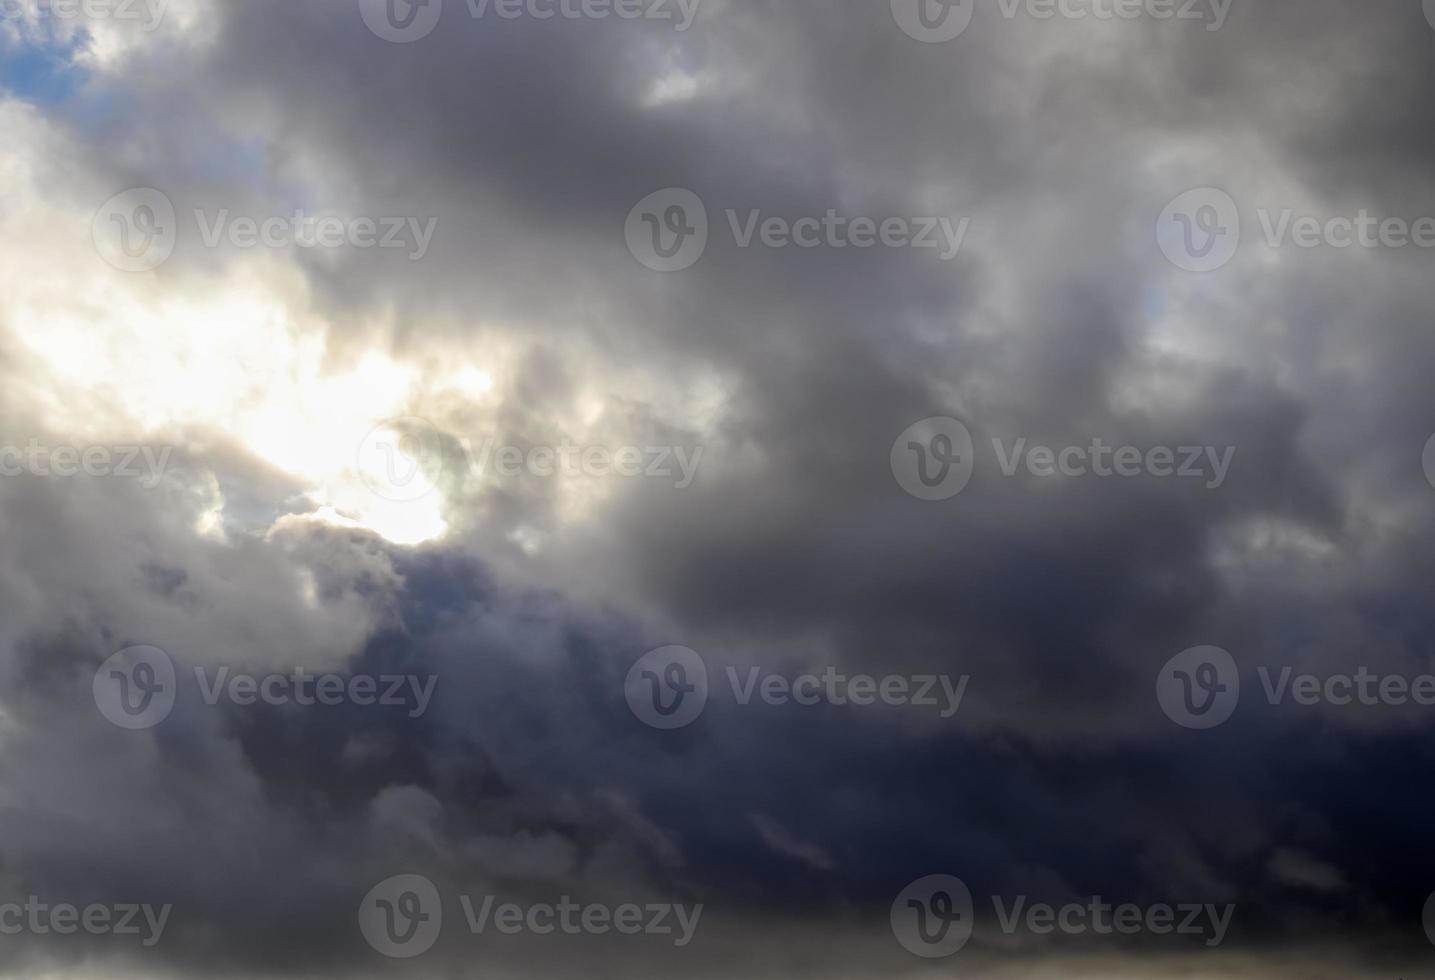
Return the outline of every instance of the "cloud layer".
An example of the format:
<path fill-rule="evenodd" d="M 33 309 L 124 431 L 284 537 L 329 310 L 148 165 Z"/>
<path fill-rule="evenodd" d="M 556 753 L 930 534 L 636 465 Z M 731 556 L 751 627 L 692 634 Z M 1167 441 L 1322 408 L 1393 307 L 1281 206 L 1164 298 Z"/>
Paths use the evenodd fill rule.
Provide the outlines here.
<path fill-rule="evenodd" d="M 1435 29 L 1417 1 L 1285 0 L 1187 5 L 1192 17 L 1100 17 L 1112 4 L 978 2 L 959 37 L 927 44 L 917 5 L 755 0 L 595 8 L 515 5 L 185 0 L 63 15 L 60 3 L 0 5 L 0 581 L 0 902 L 173 906 L 161 940 L 36 931 L 0 936 L 0 976 L 428 977 L 937 975 L 957 961 L 972 976 L 1341 976 L 1414 970 L 1429 949 L 1421 914 L 1435 881 L 1425 842 L 1428 708 L 1374 684 L 1372 699 L 1272 695 L 1280 677 L 1431 674 L 1432 466 L 1421 465 L 1435 422 L 1429 248 L 1331 244 L 1330 219 L 1435 217 L 1429 174 Z M 704 907 L 690 945 L 663 934 L 472 934 L 460 898 L 519 903 Z M 1197 937 L 1004 930 L 997 906 L 1031 902 L 1235 906 L 1218 949 Z M 896 940 L 891 905 L 914 880 L 956 874 L 975 895 L 975 935 L 953 962 L 915 957 Z M 358 925 L 371 889 L 396 875 L 423 875 L 442 898 L 443 934 L 421 958 L 388 959 Z M 1229 651 L 1242 690 L 1230 720 L 1202 732 L 1173 722 L 1156 690 L 1171 657 L 1205 645 Z M 213 692 L 216 676 L 292 677 L 434 678 L 431 704 L 309 704 Z M 128 732 L 97 711 L 96 672 L 119 650 L 159 648 L 176 667 L 168 717 Z M 935 503 L 903 491 L 900 434 L 925 418 L 957 419 L 971 436 L 965 488 Z M 702 715 L 667 731 L 645 714 L 640 656 L 673 645 L 694 651 L 708 686 Z M 702 203 L 707 246 L 682 270 L 656 273 L 643 258 L 699 216 L 634 205 L 673 187 Z M 1236 224 L 1229 260 L 1198 274 L 1168 256 Z M 1215 187 L 1236 210 L 1157 222 L 1170 202 Z M 903 679 L 901 703 L 862 704 L 856 676 Z M 428 33 L 406 44 L 379 36 L 403 18 L 439 9 Z M 654 660 L 658 688 L 695 679 Z M 1121 477 L 1114 453 L 1129 445 L 1142 461 Z M 1176 475 L 1189 446 L 1200 477 Z"/>

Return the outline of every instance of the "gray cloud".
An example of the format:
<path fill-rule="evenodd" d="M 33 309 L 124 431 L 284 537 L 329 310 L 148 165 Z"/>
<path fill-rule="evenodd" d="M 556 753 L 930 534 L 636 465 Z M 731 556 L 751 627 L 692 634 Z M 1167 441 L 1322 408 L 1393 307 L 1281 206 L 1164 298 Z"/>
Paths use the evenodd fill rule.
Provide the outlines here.
<path fill-rule="evenodd" d="M 1435 215 L 1427 180 L 1432 34 L 1418 3 L 1237 2 L 1226 25 L 1012 18 L 985 4 L 960 39 L 925 45 L 903 34 L 883 3 L 841 11 L 817 0 L 705 0 L 690 31 L 659 21 L 475 18 L 451 0 L 432 35 L 407 46 L 381 41 L 347 0 L 175 4 L 156 33 L 105 23 L 62 44 L 6 32 L 0 108 L 12 145 L 0 153 L 2 444 L 171 446 L 159 487 L 114 478 L 0 477 L 1 899 L 174 904 L 172 923 L 153 950 L 110 937 L 7 936 L 0 972 L 302 977 L 623 975 L 926 975 L 890 934 L 890 902 L 917 877 L 957 873 L 978 897 L 977 934 L 959 962 L 975 976 L 1332 975 L 1413 970 L 1435 868 L 1420 858 L 1428 725 L 1419 707 L 1267 704 L 1256 671 L 1429 673 L 1430 488 L 1420 454 L 1435 425 L 1426 250 L 1269 247 L 1257 213 Z M 1234 929 L 1219 951 L 1181 941 L 1003 936 L 988 895 L 1045 901 L 1234 902 Z M 466 935 L 459 894 L 521 902 L 703 902 L 697 940 Z M 431 709 L 205 704 L 191 671 L 222 668 L 437 676 Z M 191 215 L 285 216 L 298 211 L 438 220 L 422 261 L 381 249 L 207 249 Z M 957 716 L 888 707 L 738 703 L 726 675 L 727 672 L 970 675 Z M 1225 482 L 1005 476 L 993 441 L 1057 447 L 1233 447 Z M 970 219 L 961 250 L 739 247 L 727 211 L 793 220 L 822 215 Z M 484 443 L 526 450 L 562 444 L 702 449 L 694 480 L 502 473 L 464 458 Z M 153 274 L 118 274 L 95 255 L 89 221 L 106 197 L 138 185 L 164 191 L 179 216 L 175 255 Z M 370 887 L 403 873 L 427 875 L 445 897 L 444 937 L 420 962 L 389 962 L 364 942 L 355 916 Z M 139 643 L 163 648 L 181 667 L 176 710 L 154 731 L 120 732 L 96 710 L 90 681 L 108 656 Z M 1172 197 L 1208 185 L 1237 200 L 1244 240 L 1232 263 L 1205 276 L 1181 272 L 1157 248 L 1153 222 Z M 1153 693 L 1163 663 L 1203 643 L 1227 648 L 1241 669 L 1242 704 L 1228 725 L 1200 734 L 1172 725 Z M 975 474 L 961 496 L 933 505 L 904 494 L 889 469 L 892 441 L 914 421 L 958 417 L 974 433 Z M 705 659 L 712 692 L 702 717 L 678 732 L 644 727 L 623 700 L 624 678 L 639 655 L 672 643 Z M 682 273 L 652 273 L 627 252 L 623 223 L 638 200 L 667 186 L 695 191 L 711 218 L 706 254 Z M 399 414 L 431 427 L 444 472 L 421 501 L 380 500 L 355 472 L 365 431 Z M 63 65 L 63 86 L 31 61 Z"/>

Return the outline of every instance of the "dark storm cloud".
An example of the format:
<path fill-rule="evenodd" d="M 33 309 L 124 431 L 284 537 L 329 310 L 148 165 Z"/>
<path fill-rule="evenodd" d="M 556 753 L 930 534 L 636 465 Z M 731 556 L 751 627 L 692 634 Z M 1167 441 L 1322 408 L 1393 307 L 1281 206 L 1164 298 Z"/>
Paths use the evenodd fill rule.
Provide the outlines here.
<path fill-rule="evenodd" d="M 521 346 L 508 399 L 487 415 L 459 406 L 437 421 L 453 436 L 481 427 L 513 443 L 549 439 L 585 384 L 601 389 L 603 416 L 653 442 L 705 445 L 702 475 L 689 490 L 638 480 L 571 521 L 541 488 L 450 486 L 452 537 L 415 552 L 300 522 L 258 535 L 301 490 L 236 448 L 186 460 L 185 474 L 216 473 L 236 529 L 225 545 L 192 534 L 210 499 L 198 474 L 153 495 L 91 483 L 1 485 L 7 546 L 0 596 L 9 689 L 1 877 L 15 894 L 64 894 L 68 900 L 174 902 L 170 939 L 148 952 L 101 942 L 95 955 L 184 974 L 388 975 L 353 923 L 365 891 L 390 874 L 420 872 L 456 892 L 707 902 L 711 925 L 693 950 L 446 938 L 413 976 L 562 974 L 579 961 L 625 976 L 779 969 L 793 976 L 916 969 L 885 932 L 890 900 L 921 875 L 959 873 L 979 896 L 1236 903 L 1229 969 L 1311 975 L 1322 942 L 1372 971 L 1417 945 L 1435 864 L 1422 857 L 1426 721 L 1405 711 L 1311 715 L 1263 704 L 1255 667 L 1429 669 L 1430 491 L 1418 463 L 1433 422 L 1427 253 L 1284 252 L 1267 264 L 1254 208 L 1426 215 L 1434 38 L 1416 3 L 1239 2 L 1221 32 L 1181 24 L 1006 21 L 987 8 L 960 40 L 925 46 L 897 31 L 885 4 L 710 0 L 686 34 L 661 23 L 473 20 L 452 0 L 437 31 L 415 45 L 388 45 L 366 29 L 352 2 L 219 4 L 205 44 L 157 44 L 88 93 L 114 121 L 57 111 L 85 148 L 86 185 L 161 185 L 185 208 L 321 204 L 325 190 L 368 212 L 440 216 L 439 234 L 424 262 L 298 259 L 332 332 L 333 356 L 374 346 L 419 361 L 479 337 Z M 442 682 L 430 713 L 181 709 L 153 735 L 114 732 L 87 701 L 93 668 L 130 643 L 157 644 L 182 661 L 433 672 Z M 725 667 L 801 671 L 831 664 L 850 673 L 970 673 L 973 685 L 956 720 L 732 703 Z M 1220 490 L 1159 479 L 1046 481 L 1001 475 L 992 439 L 1237 448 Z M 921 251 L 736 248 L 727 209 L 774 215 L 969 216 L 970 236 L 952 262 Z M 1243 203 L 1251 241 L 1226 271 L 1199 281 L 1174 273 L 1155 246 L 1151 224 L 1170 197 L 1211 183 Z M 1152 696 L 1160 665 L 1184 647 L 1226 646 L 1245 670 L 1246 699 L 1232 723 L 1210 734 L 1176 729 Z M 621 693 L 636 657 L 669 642 L 699 650 L 720 693 L 693 727 L 668 734 L 638 724 Z M 927 505 L 902 494 L 888 467 L 891 443 L 912 421 L 960 416 L 976 435 L 978 474 L 957 500 Z M 641 197 L 670 185 L 697 191 L 713 219 L 708 254 L 682 274 L 649 273 L 624 248 L 623 219 Z M 717 391 L 716 420 L 701 424 L 654 408 L 709 384 Z M 189 240 L 163 276 L 189 283 L 225 261 Z M 655 85 L 675 71 L 694 80 L 692 97 L 654 101 Z M 987 921 L 969 955 L 980 968 L 1005 947 Z M 516 526 L 549 535 L 536 556 L 513 543 Z M 26 948 L 72 962 L 81 950 L 32 938 Z"/>

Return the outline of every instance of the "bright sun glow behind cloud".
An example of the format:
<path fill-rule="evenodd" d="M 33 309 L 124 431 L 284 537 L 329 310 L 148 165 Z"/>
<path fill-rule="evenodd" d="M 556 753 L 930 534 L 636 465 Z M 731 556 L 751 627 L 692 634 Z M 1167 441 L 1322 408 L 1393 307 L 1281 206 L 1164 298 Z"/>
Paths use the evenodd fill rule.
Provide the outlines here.
<path fill-rule="evenodd" d="M 101 263 L 89 240 L 89 217 L 39 203 L 50 199 L 38 192 L 0 199 L 0 203 L 26 202 L 0 212 L 0 226 L 13 246 L 0 264 L 0 290 L 7 296 L 11 353 L 23 366 L 24 389 L 9 394 L 41 408 L 47 427 L 67 440 L 148 440 L 158 446 L 232 442 L 303 484 L 314 504 L 310 519 L 369 528 L 396 542 L 410 544 L 435 539 L 446 530 L 437 491 L 417 500 L 386 500 L 359 471 L 357 454 L 367 435 L 387 419 L 405 414 L 418 381 L 415 370 L 375 351 L 338 364 L 330 363 L 326 323 L 309 314 L 305 286 L 282 256 L 253 256 L 228 264 L 221 279 L 199 278 L 172 270 L 133 275 Z M 15 104 L 0 104 L 0 124 L 15 138 L 0 154 L 0 171 L 15 184 L 39 179 L 26 152 L 57 137 Z M 465 368 L 454 383 L 466 395 L 479 396 L 493 386 L 493 378 L 477 368 Z M 223 524 L 222 498 L 203 521 L 211 532 Z M 87 275 L 74 275 L 75 263 L 86 263 Z"/>
<path fill-rule="evenodd" d="M 256 249 L 224 255 L 221 263 L 197 252 L 179 200 L 180 248 L 157 271 L 125 272 L 104 261 L 91 235 L 96 206 L 117 192 L 71 173 L 71 194 L 40 193 L 53 178 L 41 161 L 73 155 L 66 131 L 19 102 L 0 100 L 0 127 L 10 137 L 0 151 L 0 292 L 8 301 L 0 335 L 21 379 L 4 395 L 37 411 L 45 429 L 63 444 L 143 444 L 174 449 L 176 467 L 197 456 L 241 452 L 265 463 L 291 484 L 281 497 L 270 501 L 271 515 L 369 529 L 394 542 L 411 545 L 439 539 L 449 530 L 444 492 L 460 486 L 470 498 L 477 484 L 522 486 L 526 477 L 481 470 L 484 448 L 500 436 L 516 445 L 572 444 L 607 448 L 653 439 L 655 422 L 710 432 L 728 395 L 717 375 L 693 377 L 676 398 L 632 366 L 617 365 L 564 379 L 538 415 L 511 411 L 531 349 L 482 330 L 417 355 L 364 344 L 355 338 L 391 333 L 392 323 L 341 323 L 320 312 L 304 268 L 289 249 Z M 404 468 L 403 433 L 389 432 L 377 450 L 372 441 L 392 420 L 415 417 L 436 436 L 443 425 L 452 469 L 422 495 L 388 485 L 381 466 Z M 546 499 L 556 520 L 575 523 L 594 513 L 626 484 L 610 477 L 568 474 L 524 486 Z M 201 463 L 191 473 L 206 497 L 195 531 L 220 540 L 233 528 L 261 532 L 253 507 L 230 509 L 221 481 Z M 514 526 L 513 537 L 527 549 L 542 547 L 543 527 Z M 386 460 L 360 457 L 392 450 Z"/>

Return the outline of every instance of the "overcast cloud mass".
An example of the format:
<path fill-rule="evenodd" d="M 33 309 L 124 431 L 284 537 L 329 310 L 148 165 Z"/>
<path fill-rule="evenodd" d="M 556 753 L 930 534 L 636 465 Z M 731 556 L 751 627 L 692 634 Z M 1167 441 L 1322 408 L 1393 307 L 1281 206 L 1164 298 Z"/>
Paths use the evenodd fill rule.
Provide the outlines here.
<path fill-rule="evenodd" d="M 1429 847 L 1435 724 L 1435 0 L 0 0 L 0 976 L 49 980 L 475 978 L 1415 978 L 1435 963 L 1435 849 Z"/>

